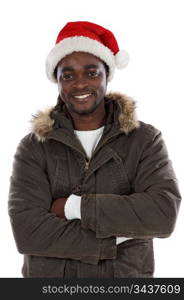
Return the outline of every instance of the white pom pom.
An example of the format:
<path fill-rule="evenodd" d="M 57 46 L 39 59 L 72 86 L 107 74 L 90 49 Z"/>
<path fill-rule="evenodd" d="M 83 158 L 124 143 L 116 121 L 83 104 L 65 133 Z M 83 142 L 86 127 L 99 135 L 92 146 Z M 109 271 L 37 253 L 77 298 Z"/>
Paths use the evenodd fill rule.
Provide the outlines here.
<path fill-rule="evenodd" d="M 118 69 L 122 69 L 126 67 L 128 65 L 129 61 L 129 54 L 124 50 L 122 50 L 118 52 L 115 56 L 115 62 L 116 66 Z"/>

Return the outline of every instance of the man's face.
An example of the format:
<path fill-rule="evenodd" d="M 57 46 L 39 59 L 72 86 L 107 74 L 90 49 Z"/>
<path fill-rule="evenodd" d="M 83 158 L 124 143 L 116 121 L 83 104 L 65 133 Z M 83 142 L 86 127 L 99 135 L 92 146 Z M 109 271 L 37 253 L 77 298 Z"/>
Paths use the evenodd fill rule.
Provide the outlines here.
<path fill-rule="evenodd" d="M 57 67 L 57 78 L 59 93 L 61 98 L 65 103 L 69 111 L 82 115 L 88 115 L 92 113 L 96 110 L 102 105 L 104 105 L 104 96 L 106 92 L 107 84 L 107 76 L 105 66 L 101 60 L 94 56 L 90 54 L 82 52 L 73 52 L 73 53 L 63 58 L 59 63 Z"/>

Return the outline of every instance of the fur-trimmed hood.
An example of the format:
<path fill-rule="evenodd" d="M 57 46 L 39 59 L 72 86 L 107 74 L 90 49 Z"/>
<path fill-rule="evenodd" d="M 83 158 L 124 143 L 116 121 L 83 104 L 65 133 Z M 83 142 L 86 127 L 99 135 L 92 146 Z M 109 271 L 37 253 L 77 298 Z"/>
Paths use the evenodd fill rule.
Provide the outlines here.
<path fill-rule="evenodd" d="M 105 99 L 115 101 L 117 101 L 120 108 L 120 112 L 119 117 L 118 116 L 120 126 L 120 130 L 126 134 L 127 134 L 137 127 L 139 127 L 139 121 L 137 120 L 136 111 L 135 113 L 136 106 L 136 102 L 130 97 L 124 94 L 118 93 L 111 93 L 113 92 L 106 94 Z M 34 115 L 31 121 L 31 130 L 36 136 L 38 140 L 44 142 L 48 134 L 52 131 L 54 124 L 55 120 L 51 118 L 51 112 L 53 111 L 54 107 L 50 107 L 44 111 L 38 111 L 36 115 Z"/>

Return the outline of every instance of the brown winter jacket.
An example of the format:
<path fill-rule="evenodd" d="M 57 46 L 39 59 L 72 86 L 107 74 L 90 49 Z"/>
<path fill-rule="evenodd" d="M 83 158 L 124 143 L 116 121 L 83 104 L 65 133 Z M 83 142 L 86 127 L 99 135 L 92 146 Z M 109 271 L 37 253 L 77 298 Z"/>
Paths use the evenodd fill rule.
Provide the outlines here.
<path fill-rule="evenodd" d="M 45 112 L 39 112 L 32 121 L 33 131 L 22 139 L 16 151 L 11 179 L 9 197 L 9 214 L 18 251 L 24 255 L 24 262 L 22 273 L 24 277 L 94 278 L 152 277 L 154 270 L 153 237 L 166 238 L 173 232 L 181 199 L 177 184 L 177 180 L 160 131 L 150 125 L 137 120 L 135 113 L 135 102 L 130 98 L 124 95 L 110 93 L 105 98 L 107 117 L 104 132 L 89 162 L 82 146 L 75 136 L 72 121 L 68 115 L 64 104 L 60 109 L 53 108 Z M 50 211 L 53 200 L 63 197 L 67 197 L 72 194 L 81 195 L 81 219 L 68 220 L 60 218 Z M 132 239 L 116 245 L 117 236 L 131 237 Z"/>

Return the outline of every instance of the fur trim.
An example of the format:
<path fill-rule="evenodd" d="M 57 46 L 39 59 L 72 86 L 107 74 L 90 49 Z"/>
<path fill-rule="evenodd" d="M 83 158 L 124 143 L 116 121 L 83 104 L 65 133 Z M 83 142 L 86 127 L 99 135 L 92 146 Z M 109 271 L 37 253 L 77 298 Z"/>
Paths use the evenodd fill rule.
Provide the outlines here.
<path fill-rule="evenodd" d="M 124 94 L 118 93 L 119 92 L 115 93 L 114 92 L 106 95 L 106 98 L 109 99 L 116 101 L 117 101 L 120 107 L 121 112 L 119 116 L 120 130 L 126 134 L 127 134 L 133 130 L 133 129 L 138 128 L 140 124 L 139 123 L 135 110 L 136 108 L 136 104 L 134 100 L 130 97 Z"/>
<path fill-rule="evenodd" d="M 139 127 L 139 122 L 136 115 L 135 111 L 136 105 L 135 107 L 135 102 L 132 98 L 120 93 L 110 93 L 105 96 L 106 99 L 109 99 L 113 101 L 117 101 L 120 107 L 121 112 L 119 116 L 120 130 L 126 134 L 130 132 L 134 129 Z M 45 111 L 40 111 L 35 115 L 34 115 L 32 120 L 31 121 L 32 132 L 34 133 L 39 141 L 43 142 L 45 141 L 48 134 L 52 129 L 54 124 L 54 120 L 50 118 L 50 113 L 53 109 L 55 107 L 51 107 Z"/>
<path fill-rule="evenodd" d="M 39 141 L 44 142 L 48 133 L 52 130 L 54 124 L 54 120 L 50 118 L 50 112 L 52 111 L 53 107 L 51 107 L 43 111 L 38 111 L 36 115 L 33 115 L 33 117 L 31 121 L 30 120 L 32 132 L 35 134 L 38 140 Z"/>
<path fill-rule="evenodd" d="M 109 67 L 109 71 L 108 81 L 112 80 L 114 72 L 115 66 L 115 60 L 113 52 L 107 47 L 103 45 L 99 42 L 90 38 L 82 36 L 77 36 L 79 37 L 72 37 L 66 38 L 57 44 L 55 46 L 50 52 L 48 55 L 46 62 L 46 72 L 48 79 L 55 83 L 56 83 L 56 80 L 54 76 L 54 71 L 57 65 L 61 59 L 70 54 L 73 52 L 81 51 L 89 53 L 94 55 L 98 57 L 106 63 Z"/>

